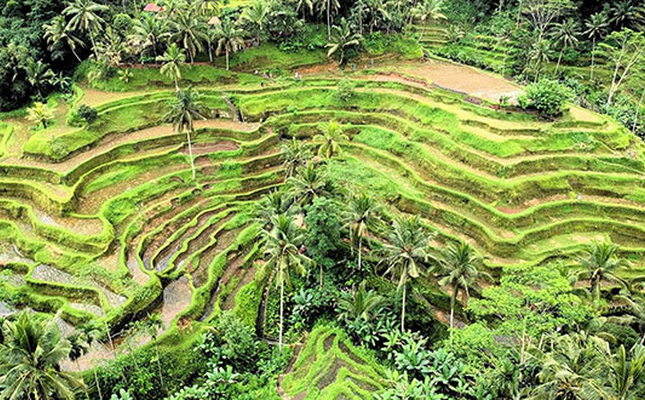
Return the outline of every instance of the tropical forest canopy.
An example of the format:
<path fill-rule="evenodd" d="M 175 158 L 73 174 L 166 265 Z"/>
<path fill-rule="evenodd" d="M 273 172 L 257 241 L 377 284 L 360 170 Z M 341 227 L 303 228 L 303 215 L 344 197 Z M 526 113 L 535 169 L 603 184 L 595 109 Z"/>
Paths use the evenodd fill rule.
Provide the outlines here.
<path fill-rule="evenodd" d="M 131 0 L 4 0 L 0 5 L 0 400 L 261 399 L 470 399 L 640 400 L 645 398 L 645 73 L 645 5 L 642 1 L 504 0 L 161 0 L 154 2 Z"/>

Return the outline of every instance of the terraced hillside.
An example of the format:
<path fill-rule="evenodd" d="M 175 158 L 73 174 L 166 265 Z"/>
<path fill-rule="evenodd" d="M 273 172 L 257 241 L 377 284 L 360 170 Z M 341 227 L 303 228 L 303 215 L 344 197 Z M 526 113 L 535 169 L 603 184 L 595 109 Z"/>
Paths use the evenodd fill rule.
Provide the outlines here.
<path fill-rule="evenodd" d="M 349 75 L 356 91 L 349 101 L 341 101 L 336 94 L 340 74 L 312 75 L 297 81 L 286 79 L 259 85 L 199 88 L 211 118 L 198 124 L 195 140 L 197 178 L 192 181 L 185 137 L 163 123 L 162 117 L 172 90 L 117 95 L 88 91 L 83 101 L 99 108 L 99 119 L 88 127 L 76 128 L 64 125 L 65 110 L 54 127 L 31 134 L 20 117 L 7 120 L 13 130 L 0 158 L 0 311 L 23 307 L 50 313 L 60 312 L 60 323 L 68 333 L 74 325 L 93 320 L 103 322 L 117 335 L 130 322 L 159 311 L 166 331 L 211 319 L 225 309 L 231 309 L 252 325 L 255 321 L 265 282 L 257 274 L 258 228 L 253 219 L 253 202 L 285 181 L 278 146 L 284 138 L 310 139 L 330 120 L 338 121 L 349 138 L 343 157 L 330 161 L 330 170 L 338 179 L 365 187 L 402 212 L 418 214 L 438 233 L 437 245 L 451 238 L 463 238 L 484 255 L 490 268 L 520 263 L 533 264 L 561 258 L 565 262 L 591 240 L 612 239 L 636 265 L 623 274 L 640 277 L 645 249 L 645 167 L 642 142 L 611 120 L 574 106 L 560 121 L 539 121 L 536 116 L 510 111 L 496 112 L 485 102 L 434 87 L 423 72 L 429 65 L 400 66 L 401 74 L 366 71 Z M 85 359 L 104 357 L 98 348 Z M 293 385 L 293 395 L 302 391 Z"/>
<path fill-rule="evenodd" d="M 283 392 L 283 397 L 302 399 L 372 399 L 374 394 L 384 389 L 385 385 L 385 370 L 368 357 L 362 354 L 352 344 L 341 329 L 335 328 L 319 327 L 310 334 L 287 373 L 279 379 L 279 391 Z"/>

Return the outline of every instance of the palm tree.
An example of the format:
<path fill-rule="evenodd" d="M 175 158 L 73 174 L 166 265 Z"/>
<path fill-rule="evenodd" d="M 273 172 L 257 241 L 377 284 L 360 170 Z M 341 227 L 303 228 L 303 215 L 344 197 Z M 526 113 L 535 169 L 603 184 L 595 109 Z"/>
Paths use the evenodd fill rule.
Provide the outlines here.
<path fill-rule="evenodd" d="M 604 12 L 600 12 L 592 15 L 590 17 L 585 23 L 585 27 L 588 29 L 584 33 L 590 38 L 592 39 L 592 54 L 591 65 L 590 80 L 594 81 L 593 80 L 594 71 L 595 63 L 596 43 L 597 39 L 602 37 L 606 32 L 609 26 L 609 19 L 608 15 Z"/>
<path fill-rule="evenodd" d="M 342 154 L 342 149 L 339 143 L 340 140 L 349 140 L 348 136 L 342 133 L 342 126 L 335 121 L 331 121 L 326 125 L 324 126 L 322 135 L 316 135 L 313 139 L 314 143 L 319 143 L 318 156 L 325 158 L 333 158 L 334 156 Z"/>
<path fill-rule="evenodd" d="M 203 114 L 204 109 L 203 105 L 199 102 L 199 93 L 191 88 L 183 90 L 176 91 L 176 99 L 171 105 L 169 110 L 165 117 L 166 120 L 172 123 L 176 131 L 180 133 L 185 131 L 187 135 L 188 146 L 192 172 L 192 179 L 195 180 L 196 174 L 193 156 L 192 152 L 191 135 L 194 131 L 194 119 L 207 119 Z"/>
<path fill-rule="evenodd" d="M 302 207 L 311 204 L 315 198 L 329 194 L 329 182 L 326 172 L 321 168 L 317 168 L 311 163 L 299 169 L 295 175 L 287 179 L 287 183 L 291 194 L 296 202 Z"/>
<path fill-rule="evenodd" d="M 569 334 L 556 337 L 553 342 L 551 351 L 545 355 L 542 364 L 542 369 L 538 375 L 542 384 L 535 388 L 530 399 L 580 399 L 607 398 L 603 390 L 596 382 L 594 378 L 604 371 L 593 347 L 596 338 L 589 338 L 586 332 L 580 334 Z"/>
<path fill-rule="evenodd" d="M 100 17 L 100 13 L 108 10 L 107 6 L 93 2 L 92 0 L 75 0 L 71 3 L 68 3 L 67 7 L 63 10 L 63 15 L 72 16 L 67 26 L 67 30 L 84 32 L 89 35 L 92 44 L 94 55 L 97 56 L 97 51 L 95 43 L 95 35 L 102 30 L 105 25 L 105 21 Z"/>
<path fill-rule="evenodd" d="M 69 359 L 76 364 L 77 372 L 81 373 L 81 368 L 78 362 L 80 358 L 89 352 L 89 347 L 90 345 L 88 341 L 84 336 L 83 332 L 79 330 L 72 332 L 68 339 L 70 346 Z M 86 386 L 84 385 L 85 396 L 89 400 L 90 398 Z M 99 397 L 103 398 L 102 397 L 99 386 L 97 381 L 97 386 L 99 393 Z M 81 380 L 83 379 L 81 374 Z"/>
<path fill-rule="evenodd" d="M 81 59 L 76 52 L 77 46 L 84 47 L 85 43 L 77 36 L 66 28 L 67 24 L 64 17 L 61 14 L 52 19 L 50 23 L 43 26 L 44 30 L 44 37 L 47 41 L 48 45 L 48 49 L 52 54 L 52 59 L 64 59 L 64 52 L 60 50 L 60 47 L 67 45 L 79 63 Z"/>
<path fill-rule="evenodd" d="M 93 325 L 89 324 L 79 326 L 69 339 L 71 344 L 70 360 L 75 361 L 87 353 L 100 334 L 100 330 Z M 103 400 L 102 393 L 97 373 L 96 368 L 92 368 L 95 383 L 100 400 Z M 77 363 L 77 370 L 80 371 L 80 368 Z M 72 341 L 72 337 L 76 336 L 76 339 Z M 111 351 L 115 351 L 113 347 Z"/>
<path fill-rule="evenodd" d="M 314 9 L 314 5 L 313 0 L 292 0 L 297 3 L 296 8 L 296 12 L 299 12 L 302 8 L 303 12 L 303 21 L 305 21 L 306 14 L 306 10 L 308 7 L 310 14 L 313 14 Z"/>
<path fill-rule="evenodd" d="M 325 44 L 327 48 L 329 48 L 327 56 L 330 57 L 335 54 L 339 54 L 339 64 L 344 64 L 346 51 L 350 47 L 359 45 L 362 37 L 359 33 L 353 33 L 349 23 L 343 18 L 341 21 L 340 26 L 333 26 L 333 32 L 330 36 L 329 43 Z"/>
<path fill-rule="evenodd" d="M 412 15 L 417 18 L 425 25 L 427 21 L 430 21 L 438 19 L 446 19 L 446 16 L 442 12 L 444 5 L 444 0 L 425 0 L 416 6 L 412 11 Z M 423 36 L 423 29 L 422 33 L 419 39 L 420 41 Z"/>
<path fill-rule="evenodd" d="M 569 18 L 561 23 L 555 24 L 553 32 L 554 40 L 562 45 L 556 66 L 555 73 L 557 75 L 564 51 L 568 47 L 574 47 L 579 41 L 577 37 L 580 34 L 578 22 L 572 18 Z"/>
<path fill-rule="evenodd" d="M 216 26 L 216 32 L 215 36 L 217 39 L 217 44 L 216 55 L 220 55 L 223 50 L 225 52 L 226 60 L 226 69 L 229 70 L 230 66 L 229 59 L 231 54 L 236 52 L 244 46 L 243 31 L 231 23 L 223 23 Z"/>
<path fill-rule="evenodd" d="M 42 91 L 43 87 L 50 82 L 55 75 L 48 65 L 44 63 L 40 60 L 36 61 L 30 60 L 27 65 L 25 69 L 27 81 L 36 91 L 39 98 L 43 98 Z"/>
<path fill-rule="evenodd" d="M 318 4 L 319 9 L 321 13 L 325 12 L 327 17 L 327 27 L 328 39 L 331 39 L 332 16 L 332 12 L 336 12 L 340 8 L 340 4 L 338 0 L 315 0 Z"/>
<path fill-rule="evenodd" d="M 392 279 L 398 279 L 398 285 L 397 290 L 402 290 L 401 331 L 405 331 L 405 313 L 407 284 L 409 280 L 419 278 L 423 271 L 424 265 L 429 259 L 429 243 L 433 235 L 427 232 L 418 216 L 411 217 L 402 217 L 396 218 L 393 222 L 391 230 L 381 252 L 383 256 L 382 263 L 388 266 L 385 275 L 391 274 Z"/>
<path fill-rule="evenodd" d="M 301 253 L 300 247 L 304 240 L 304 235 L 296 225 L 292 216 L 288 215 L 279 215 L 273 218 L 271 230 L 262 230 L 262 237 L 265 242 L 264 246 L 266 259 L 266 266 L 272 273 L 276 286 L 280 288 L 279 343 L 279 349 L 282 350 L 283 336 L 284 292 L 285 286 L 291 287 L 291 274 L 296 273 L 302 275 L 306 274 L 306 266 L 311 260 Z"/>
<path fill-rule="evenodd" d="M 62 338 L 53 318 L 45 324 L 38 320 L 36 316 L 25 311 L 18 315 L 16 321 L 5 321 L 2 327 L 4 340 L 0 345 L 0 387 L 4 388 L 0 395 L 0 399 L 51 399 L 53 394 L 56 399 L 67 400 L 74 400 L 74 389 L 84 387 L 83 383 L 72 373 L 61 371 L 60 364 L 70 354 L 70 343 Z"/>
<path fill-rule="evenodd" d="M 457 243 L 452 243 L 442 250 L 439 262 L 441 278 L 439 280 L 439 284 L 443 286 L 448 286 L 452 287 L 450 319 L 451 336 L 454 325 L 454 309 L 460 290 L 463 290 L 464 296 L 464 309 L 469 295 L 469 291 L 478 278 L 486 277 L 486 274 L 480 270 L 481 264 L 481 260 L 470 245 L 462 241 Z"/>
<path fill-rule="evenodd" d="M 344 214 L 345 228 L 349 229 L 351 243 L 358 248 L 358 268 L 362 271 L 362 239 L 368 234 L 369 230 L 373 228 L 382 221 L 380 215 L 381 206 L 375 199 L 364 192 L 350 197 L 348 207 Z"/>
<path fill-rule="evenodd" d="M 173 79 L 177 93 L 179 89 L 178 81 L 181 77 L 181 64 L 187 60 L 183 49 L 181 49 L 173 42 L 164 53 L 162 56 L 157 56 L 156 61 L 163 63 L 159 73 Z"/>
<path fill-rule="evenodd" d="M 593 242 L 578 260 L 580 264 L 581 268 L 577 273 L 578 280 L 585 279 L 590 281 L 590 291 L 594 299 L 594 303 L 598 303 L 600 298 L 600 286 L 603 281 L 617 282 L 624 285 L 624 280 L 616 275 L 617 270 L 629 264 L 623 259 L 618 258 L 617 253 L 620 247 L 610 242 L 603 242 L 605 243 Z"/>
<path fill-rule="evenodd" d="M 263 227 L 270 226 L 275 216 L 283 214 L 292 214 L 291 206 L 293 203 L 292 199 L 279 190 L 275 190 L 263 197 L 256 205 L 256 209 L 257 221 L 261 223 Z"/>
<path fill-rule="evenodd" d="M 246 23 L 251 27 L 250 31 L 254 33 L 255 39 L 258 45 L 260 44 L 261 36 L 264 30 L 266 21 L 269 14 L 269 10 L 266 1 L 260 0 L 255 0 L 252 6 L 246 7 L 240 16 L 239 22 Z"/>
<path fill-rule="evenodd" d="M 613 15 L 610 21 L 621 28 L 639 18 L 639 8 L 637 2 L 630 0 L 623 0 L 615 3 L 611 8 L 611 12 Z"/>
<path fill-rule="evenodd" d="M 312 154 L 308 146 L 294 138 L 281 145 L 281 154 L 283 161 L 283 165 L 286 170 L 286 177 L 288 178 L 294 175 L 297 169 L 306 165 L 312 159 Z"/>
<path fill-rule="evenodd" d="M 362 281 L 359 285 L 358 289 L 353 289 L 346 292 L 342 292 L 337 301 L 337 306 L 340 318 L 350 323 L 360 318 L 369 323 L 382 307 L 387 300 L 375 291 L 366 289 L 366 282 Z"/>
<path fill-rule="evenodd" d="M 641 344 L 636 344 L 628 353 L 623 344 L 618 348 L 615 354 L 612 354 L 609 344 L 605 342 L 603 347 L 606 366 L 607 367 L 605 377 L 608 377 L 610 394 L 607 398 L 619 400 L 636 400 L 641 398 L 637 393 L 636 387 L 645 377 L 645 347 Z"/>
<path fill-rule="evenodd" d="M 43 129 L 46 129 L 50 120 L 54 119 L 54 114 L 52 110 L 46 105 L 41 102 L 35 102 L 32 107 L 28 108 L 27 111 L 28 114 L 27 117 L 30 121 L 35 122 L 37 126 L 42 126 Z"/>
<path fill-rule="evenodd" d="M 179 11 L 173 14 L 173 17 L 170 23 L 173 33 L 170 40 L 179 44 L 187 51 L 192 64 L 197 53 L 203 50 L 203 43 L 207 41 L 207 25 L 191 12 Z"/>
<path fill-rule="evenodd" d="M 535 77 L 535 81 L 537 81 L 543 64 L 548 63 L 550 59 L 551 45 L 551 41 L 544 39 L 542 39 L 535 42 L 530 51 L 528 55 L 529 67 L 533 63 L 534 67 Z"/>
<path fill-rule="evenodd" d="M 162 41 L 169 36 L 169 32 L 167 30 L 167 19 L 159 18 L 151 14 L 146 13 L 137 19 L 136 18 L 131 37 L 143 47 L 142 53 L 146 53 L 146 51 L 150 50 L 153 57 L 157 57 L 157 52 Z"/>

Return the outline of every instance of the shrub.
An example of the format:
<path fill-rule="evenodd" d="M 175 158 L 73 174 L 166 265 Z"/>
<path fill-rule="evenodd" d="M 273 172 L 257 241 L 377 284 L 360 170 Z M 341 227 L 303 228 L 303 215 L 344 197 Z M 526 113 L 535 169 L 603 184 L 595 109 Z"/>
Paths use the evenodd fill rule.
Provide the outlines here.
<path fill-rule="evenodd" d="M 352 83 L 347 79 L 343 79 L 338 82 L 338 90 L 336 94 L 338 99 L 343 102 L 346 102 L 350 100 L 354 97 L 355 93 L 354 87 Z"/>
<path fill-rule="evenodd" d="M 83 104 L 78 108 L 77 113 L 78 117 L 79 117 L 85 121 L 88 125 L 92 123 L 98 118 L 98 114 L 97 110 L 89 106 Z"/>
<path fill-rule="evenodd" d="M 536 83 L 527 86 L 525 94 L 518 98 L 519 105 L 524 109 L 533 109 L 538 111 L 542 116 L 550 118 L 561 115 L 567 102 L 572 99 L 573 95 L 572 90 L 554 80 L 543 79 Z"/>

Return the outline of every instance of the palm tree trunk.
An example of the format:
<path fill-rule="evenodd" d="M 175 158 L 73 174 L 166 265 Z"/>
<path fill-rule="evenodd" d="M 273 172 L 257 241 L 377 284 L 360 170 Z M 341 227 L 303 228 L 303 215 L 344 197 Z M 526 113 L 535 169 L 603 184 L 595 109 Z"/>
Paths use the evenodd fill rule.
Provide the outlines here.
<path fill-rule="evenodd" d="M 81 377 L 81 381 L 83 384 L 83 389 L 86 396 L 87 400 L 91 400 L 90 399 L 88 391 L 87 386 L 85 383 L 81 373 L 81 369 L 79 364 L 78 361 L 78 357 L 75 361 L 75 364 L 78 372 Z"/>
<path fill-rule="evenodd" d="M 179 88 L 177 76 L 174 77 L 174 81 L 175 87 L 177 92 L 179 92 Z"/>
<path fill-rule="evenodd" d="M 193 157 L 191 139 L 189 129 L 185 132 L 187 133 L 187 137 L 189 153 L 190 160 L 192 172 L 192 177 L 193 181 L 195 180 L 196 176 L 195 166 Z"/>
<path fill-rule="evenodd" d="M 406 298 L 406 290 L 407 284 L 406 282 L 403 286 L 402 304 L 401 321 L 401 332 L 405 332 L 405 318 Z"/>
<path fill-rule="evenodd" d="M 565 47 L 563 45 L 563 47 L 560 52 L 559 55 L 554 74 L 557 75 L 561 61 Z"/>
<path fill-rule="evenodd" d="M 595 35 L 592 40 L 592 53 L 591 64 L 590 81 L 593 81 L 594 76 L 595 56 L 595 54 L 596 40 Z"/>
<path fill-rule="evenodd" d="M 96 368 L 94 368 L 93 371 L 94 376 L 95 380 L 95 383 L 97 387 L 97 391 L 99 396 L 99 400 L 103 400 L 103 399 L 100 386 L 97 375 Z"/>
<path fill-rule="evenodd" d="M 281 283 L 280 294 L 280 306 L 279 327 L 279 348 L 280 352 L 282 350 L 283 334 L 283 305 L 284 299 L 283 301 L 284 295 L 284 282 L 282 279 Z"/>
<path fill-rule="evenodd" d="M 83 62 L 82 61 L 71 45 L 70 48 L 70 49 L 75 57 L 79 62 Z"/>
<path fill-rule="evenodd" d="M 157 343 L 156 342 L 156 337 L 153 337 L 153 341 L 156 354 L 158 370 L 159 375 L 162 388 L 163 389 L 165 385 L 164 383 L 161 365 L 160 358 L 160 356 Z"/>
<path fill-rule="evenodd" d="M 93 33 L 94 32 L 90 31 L 90 37 L 92 45 L 92 50 L 94 54 L 95 58 L 99 59 L 98 58 L 97 53 L 96 46 Z"/>
<path fill-rule="evenodd" d="M 230 70 L 229 67 L 229 51 L 230 50 L 226 49 L 226 67 L 227 71 Z"/>
<path fill-rule="evenodd" d="M 639 116 L 642 105 L 645 95 L 645 90 L 643 90 L 640 97 L 638 105 L 636 111 L 633 125 L 632 130 L 633 133 L 635 133 L 637 127 L 638 121 Z"/>
<path fill-rule="evenodd" d="M 454 324 L 454 310 L 457 297 L 458 289 L 457 287 L 454 287 L 452 297 L 451 295 L 451 300 L 450 321 L 450 343 L 452 343 L 453 332 Z"/>
<path fill-rule="evenodd" d="M 323 265 L 321 264 L 319 264 L 319 282 L 321 289 L 323 286 Z"/>
<path fill-rule="evenodd" d="M 328 39 L 332 38 L 331 37 L 331 16 L 330 14 L 331 0 L 327 0 L 327 19 L 328 35 Z"/>
<path fill-rule="evenodd" d="M 359 239 L 358 254 L 358 265 L 360 271 L 362 268 L 362 235 L 359 235 Z M 645 94 L 645 91 L 644 92 Z"/>

